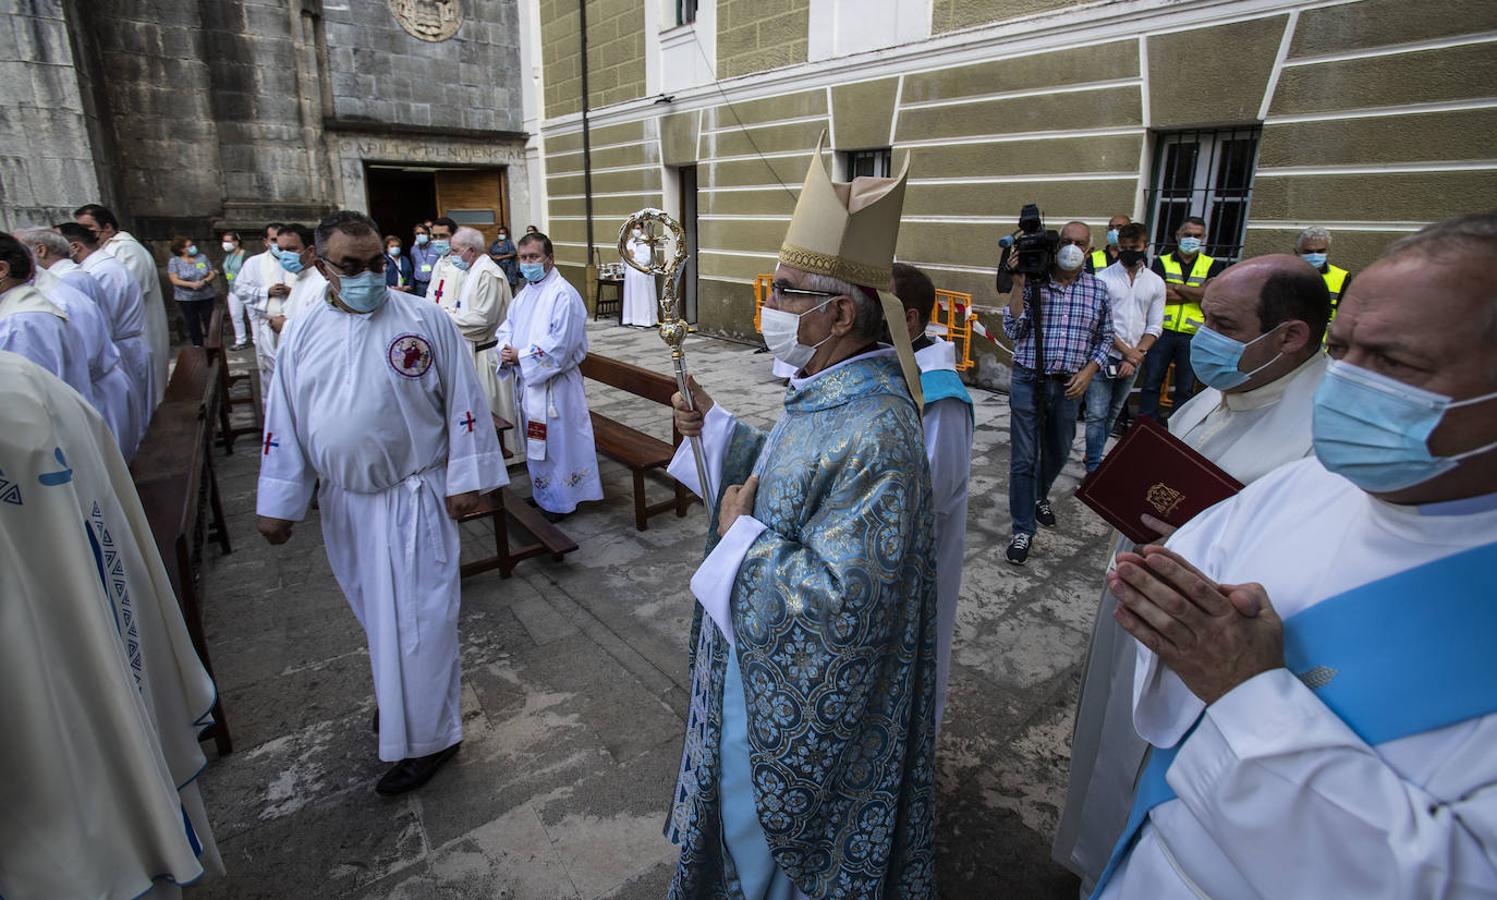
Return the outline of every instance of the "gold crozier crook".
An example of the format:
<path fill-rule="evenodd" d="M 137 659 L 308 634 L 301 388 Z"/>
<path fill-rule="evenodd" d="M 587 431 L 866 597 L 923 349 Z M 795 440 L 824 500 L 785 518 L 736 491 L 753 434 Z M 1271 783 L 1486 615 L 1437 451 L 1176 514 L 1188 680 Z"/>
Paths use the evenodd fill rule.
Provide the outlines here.
<path fill-rule="evenodd" d="M 660 311 L 659 335 L 669 348 L 678 389 L 689 409 L 694 409 L 694 402 L 689 388 L 684 346 L 689 324 L 678 314 L 680 282 L 688 254 L 684 229 L 675 219 L 660 209 L 645 208 L 630 216 L 621 226 L 618 242 L 618 253 L 625 264 L 645 274 L 666 277 L 659 303 Z M 710 509 L 717 496 L 709 480 L 704 450 L 699 435 L 689 438 L 705 505 Z M 644 236 L 640 239 L 652 249 L 649 265 L 636 261 L 631 245 L 634 227 L 640 227 Z"/>

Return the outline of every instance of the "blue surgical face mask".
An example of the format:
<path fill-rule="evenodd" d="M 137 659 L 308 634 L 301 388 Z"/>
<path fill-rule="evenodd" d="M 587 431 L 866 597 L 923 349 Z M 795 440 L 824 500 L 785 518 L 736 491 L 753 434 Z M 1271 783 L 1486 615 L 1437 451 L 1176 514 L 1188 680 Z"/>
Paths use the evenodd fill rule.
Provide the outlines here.
<path fill-rule="evenodd" d="M 1282 357 L 1282 351 L 1262 365 L 1249 372 L 1240 372 L 1238 367 L 1247 347 L 1274 334 L 1278 329 L 1273 329 L 1246 343 L 1224 335 L 1202 324 L 1190 342 L 1190 353 L 1191 365 L 1196 377 L 1211 387 L 1224 391 L 1238 387 Z"/>
<path fill-rule="evenodd" d="M 1107 243 L 1112 246 L 1116 246 L 1118 244 L 1119 236 L 1119 230 L 1114 228 L 1107 231 L 1106 236 Z"/>
<path fill-rule="evenodd" d="M 1199 252 L 1202 246 L 1202 239 L 1195 237 L 1185 237 L 1178 240 L 1178 248 L 1180 252 L 1186 255 L 1193 255 Z"/>
<path fill-rule="evenodd" d="M 469 269 L 471 264 L 460 256 L 453 255 L 450 259 L 453 265 L 460 271 L 466 271 Z"/>
<path fill-rule="evenodd" d="M 195 257 L 198 253 L 198 247 L 194 244 L 190 244 L 186 249 L 187 255 L 191 257 Z"/>
<path fill-rule="evenodd" d="M 400 257 L 401 251 L 401 247 L 397 246 L 391 246 L 387 248 L 387 253 L 392 259 Z"/>
<path fill-rule="evenodd" d="M 520 272 L 527 282 L 534 283 L 541 281 L 545 276 L 545 269 L 543 263 L 533 262 L 523 262 L 519 264 Z"/>
<path fill-rule="evenodd" d="M 425 245 L 428 243 L 429 239 L 428 235 L 424 234 L 417 234 L 415 237 L 415 243 L 418 245 Z"/>
<path fill-rule="evenodd" d="M 445 256 L 449 254 L 451 249 L 449 240 L 437 239 L 432 242 L 432 247 L 439 256 Z"/>
<path fill-rule="evenodd" d="M 354 276 L 340 276 L 337 294 L 339 300 L 345 305 L 356 312 L 366 314 L 374 312 L 388 299 L 388 289 L 386 285 L 384 274 L 366 271 Z"/>
<path fill-rule="evenodd" d="M 1374 493 L 1390 493 L 1425 483 L 1455 468 L 1461 460 L 1497 449 L 1497 441 L 1446 458 L 1432 455 L 1426 443 L 1448 409 L 1480 403 L 1497 397 L 1497 392 L 1455 402 L 1451 397 L 1410 386 L 1384 375 L 1333 359 L 1313 399 L 1312 437 L 1315 453 L 1327 470 L 1343 476 L 1362 489 Z"/>
<path fill-rule="evenodd" d="M 1325 266 L 1328 258 L 1328 253 L 1305 253 L 1301 254 L 1301 258 L 1313 268 L 1318 270 Z"/>
<path fill-rule="evenodd" d="M 288 272 L 293 274 L 301 272 L 304 268 L 299 252 L 296 251 L 284 250 L 277 248 L 276 253 L 282 267 Z"/>

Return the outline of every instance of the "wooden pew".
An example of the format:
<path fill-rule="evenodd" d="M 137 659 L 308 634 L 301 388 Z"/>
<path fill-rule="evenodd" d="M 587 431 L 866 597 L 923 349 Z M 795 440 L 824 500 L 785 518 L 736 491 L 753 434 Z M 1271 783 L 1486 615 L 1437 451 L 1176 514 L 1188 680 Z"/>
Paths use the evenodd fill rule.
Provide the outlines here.
<path fill-rule="evenodd" d="M 218 392 L 219 439 L 226 453 L 232 453 L 235 440 L 241 435 L 250 434 L 259 435 L 262 429 L 262 410 L 257 366 L 252 363 L 247 371 L 236 374 L 231 373 L 224 340 L 225 319 L 223 303 L 216 303 L 204 342 L 204 347 L 210 356 L 217 359 L 219 365 Z M 254 413 L 251 423 L 235 427 L 232 422 L 233 407 L 249 405 Z M 242 391 L 233 389 L 242 384 Z"/>
<path fill-rule="evenodd" d="M 651 516 L 673 509 L 678 517 L 684 517 L 693 495 L 679 484 L 673 483 L 674 498 L 650 504 L 646 500 L 644 474 L 650 470 L 663 470 L 669 463 L 682 439 L 672 423 L 672 443 L 668 444 L 617 421 L 593 412 L 591 418 L 598 450 L 629 467 L 633 477 L 636 529 L 646 531 Z M 618 360 L 589 353 L 579 367 L 583 376 L 669 407 L 677 385 L 673 378 Z"/>
<path fill-rule="evenodd" d="M 561 561 L 564 555 L 579 549 L 575 542 L 542 516 L 538 510 L 521 501 L 515 501 L 502 487 L 482 497 L 479 509 L 459 519 L 460 524 L 489 517 L 493 523 L 495 543 L 494 555 L 462 565 L 460 569 L 461 576 L 465 577 L 498 568 L 502 578 L 510 577 L 518 563 L 526 559 L 549 554 L 556 561 Z M 511 521 L 530 534 L 534 540 L 516 547 L 511 547 L 509 539 Z M 513 429 L 514 425 L 496 414 L 491 414 L 495 428 L 501 438 Z M 502 449 L 506 459 L 513 455 L 508 449 Z"/>
<path fill-rule="evenodd" d="M 177 597 L 194 647 L 211 678 L 213 671 L 201 620 L 201 587 L 196 576 L 195 559 L 200 561 L 203 542 L 208 538 L 216 539 L 223 554 L 231 551 L 212 461 L 212 449 L 219 400 L 218 361 L 201 348 L 185 348 L 180 352 L 162 404 L 157 409 L 145 436 L 129 467 L 155 541 Z M 232 752 L 232 740 L 220 697 L 216 699 L 212 712 L 214 724 L 200 734 L 201 739 L 213 738 L 221 756 Z"/>

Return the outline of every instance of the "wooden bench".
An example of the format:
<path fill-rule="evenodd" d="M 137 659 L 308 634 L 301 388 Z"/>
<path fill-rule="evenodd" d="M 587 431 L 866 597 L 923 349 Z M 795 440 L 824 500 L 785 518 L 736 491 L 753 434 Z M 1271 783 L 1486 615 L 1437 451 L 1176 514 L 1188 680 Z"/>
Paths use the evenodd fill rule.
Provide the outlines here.
<path fill-rule="evenodd" d="M 235 440 L 242 435 L 249 434 L 259 435 L 263 427 L 261 397 L 257 366 L 252 363 L 247 372 L 231 373 L 224 341 L 225 318 L 223 305 L 216 302 L 203 346 L 209 355 L 217 359 L 219 366 L 218 393 L 219 439 L 226 453 L 232 453 Z M 248 424 L 235 426 L 231 420 L 234 407 L 249 405 L 253 412 L 253 418 Z M 243 386 L 242 390 L 234 390 L 239 385 Z"/>
<path fill-rule="evenodd" d="M 542 516 L 539 510 L 521 501 L 515 501 L 502 487 L 492 493 L 484 495 L 477 510 L 458 519 L 460 524 L 486 518 L 493 520 L 495 551 L 492 556 L 464 564 L 460 567 L 461 578 L 498 568 L 502 578 L 510 577 L 518 563 L 526 559 L 550 554 L 555 561 L 561 561 L 564 555 L 579 549 L 575 542 Z M 534 539 L 517 547 L 511 547 L 509 538 L 511 521 Z M 495 428 L 501 437 L 512 429 L 514 425 L 496 414 L 491 414 Z M 509 450 L 502 450 L 506 458 L 512 455 Z"/>
<path fill-rule="evenodd" d="M 682 438 L 672 422 L 672 443 L 667 443 L 593 411 L 590 413 L 597 449 L 630 468 L 633 477 L 636 529 L 646 531 L 651 516 L 673 509 L 678 517 L 684 517 L 694 495 L 673 481 L 674 498 L 651 504 L 646 500 L 644 476 L 647 471 L 667 468 Z M 579 367 L 583 376 L 669 407 L 677 386 L 673 378 L 618 360 L 589 353 Z"/>
<path fill-rule="evenodd" d="M 129 466 L 143 508 L 195 648 L 211 679 L 213 672 L 201 618 L 202 595 L 196 572 L 205 540 L 214 538 L 224 554 L 232 552 L 212 462 L 215 422 L 219 403 L 219 363 L 202 348 L 183 348 L 161 403 L 139 448 Z M 200 734 L 200 739 L 213 738 L 221 756 L 232 752 L 232 741 L 220 694 L 212 708 L 213 724 Z"/>

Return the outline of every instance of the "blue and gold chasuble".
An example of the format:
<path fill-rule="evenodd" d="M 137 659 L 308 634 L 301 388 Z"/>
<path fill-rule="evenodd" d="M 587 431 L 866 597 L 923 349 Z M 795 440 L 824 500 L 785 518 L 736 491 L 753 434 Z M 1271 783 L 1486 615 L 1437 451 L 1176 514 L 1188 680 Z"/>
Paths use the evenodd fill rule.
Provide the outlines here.
<path fill-rule="evenodd" d="M 752 474 L 760 475 L 753 516 L 769 528 L 754 541 L 738 571 L 730 602 L 735 646 L 696 604 L 691 650 L 692 696 L 682 763 L 667 833 L 683 849 L 670 891 L 671 898 L 738 898 L 744 896 L 732 856 L 724 849 L 723 791 L 724 684 L 742 684 L 742 703 L 733 702 L 735 724 L 746 725 L 753 803 L 775 864 L 807 897 L 934 898 L 934 758 L 935 606 L 931 494 L 920 417 L 892 356 L 856 359 L 785 395 L 785 413 L 769 434 L 737 422 L 723 464 L 721 485 L 741 484 Z M 717 545 L 716 527 L 709 527 L 707 553 Z M 716 524 L 720 492 L 708 521 Z"/>

